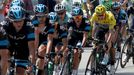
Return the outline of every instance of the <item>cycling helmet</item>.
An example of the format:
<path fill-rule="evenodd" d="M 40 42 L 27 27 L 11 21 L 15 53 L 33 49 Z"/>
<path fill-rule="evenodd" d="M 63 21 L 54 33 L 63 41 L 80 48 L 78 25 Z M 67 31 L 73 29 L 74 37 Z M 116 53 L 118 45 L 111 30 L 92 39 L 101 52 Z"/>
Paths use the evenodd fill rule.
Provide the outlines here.
<path fill-rule="evenodd" d="M 81 8 L 82 6 L 80 2 L 74 2 L 72 7 L 74 8 L 77 7 Z"/>
<path fill-rule="evenodd" d="M 15 5 L 19 6 L 24 7 L 24 2 L 21 0 L 13 0 L 10 5 L 10 7 L 14 6 Z"/>
<path fill-rule="evenodd" d="M 57 18 L 57 13 L 53 12 L 50 12 L 49 15 L 49 20 L 51 24 L 54 24 L 56 22 Z"/>
<path fill-rule="evenodd" d="M 119 2 L 113 2 L 112 5 L 113 10 L 115 8 L 119 8 L 121 5 L 121 3 Z"/>
<path fill-rule="evenodd" d="M 95 13 L 98 14 L 104 14 L 106 11 L 106 9 L 104 5 L 98 5 L 95 9 Z"/>
<path fill-rule="evenodd" d="M 57 12 L 63 11 L 66 10 L 65 6 L 60 3 L 58 4 L 56 4 L 54 8 L 54 11 Z"/>
<path fill-rule="evenodd" d="M 18 6 L 14 6 L 10 7 L 8 14 L 8 18 L 12 21 L 19 21 L 25 19 L 25 11 L 22 7 Z"/>
<path fill-rule="evenodd" d="M 46 6 L 43 4 L 37 4 L 34 9 L 35 14 L 38 16 L 45 16 L 43 15 L 47 14 L 48 10 Z"/>
<path fill-rule="evenodd" d="M 77 7 L 76 7 L 72 9 L 72 16 L 83 15 L 83 12 L 81 8 Z"/>

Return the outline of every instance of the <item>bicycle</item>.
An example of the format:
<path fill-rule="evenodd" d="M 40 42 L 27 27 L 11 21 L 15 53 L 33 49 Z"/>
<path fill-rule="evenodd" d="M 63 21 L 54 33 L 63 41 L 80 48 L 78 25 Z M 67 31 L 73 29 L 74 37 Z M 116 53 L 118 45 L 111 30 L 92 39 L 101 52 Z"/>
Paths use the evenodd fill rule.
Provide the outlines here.
<path fill-rule="evenodd" d="M 65 58 L 65 60 L 61 69 L 61 71 L 59 75 L 71 75 L 72 73 L 72 69 L 73 61 L 73 57 L 74 53 L 73 55 L 74 52 L 73 51 L 74 47 L 69 45 L 68 48 L 69 49 Z"/>
<path fill-rule="evenodd" d="M 133 40 L 134 40 L 133 38 L 134 37 L 134 30 L 128 29 L 127 31 L 128 31 L 128 34 L 129 34 L 128 38 L 126 40 L 123 46 L 123 48 L 122 48 L 122 52 L 121 52 L 121 60 L 120 60 L 120 65 L 122 68 L 124 68 L 131 57 L 133 57 L 133 64 L 134 64 L 134 43 Z M 124 56 L 125 56 L 125 57 Z M 124 58 L 125 58 L 125 59 Z"/>
<path fill-rule="evenodd" d="M 72 73 L 72 68 L 73 56 L 73 52 L 72 51 L 73 47 L 72 46 L 68 46 L 69 50 L 67 55 L 65 59 L 65 63 L 64 61 L 63 65 L 61 60 L 63 59 L 60 59 L 64 56 L 63 55 L 62 53 L 58 53 L 58 54 L 54 52 L 49 52 L 51 53 L 47 56 L 49 57 L 46 57 L 47 63 L 46 70 L 46 74 L 49 75 L 71 75 Z M 58 63 L 55 63 L 55 56 L 58 56 L 59 60 L 58 58 Z"/>
<path fill-rule="evenodd" d="M 32 75 L 30 74 L 35 75 L 35 68 L 37 68 L 33 65 L 32 64 L 29 60 L 24 60 L 16 59 L 13 57 L 12 57 L 8 60 L 10 64 L 10 66 L 8 70 L 7 75 L 16 75 L 16 71 L 15 67 L 23 67 L 25 70 L 26 68 L 25 75 Z M 29 67 L 32 67 L 32 70 L 31 71 L 27 71 L 28 66 Z"/>
<path fill-rule="evenodd" d="M 96 47 L 97 45 L 97 48 L 93 49 L 93 50 L 90 56 L 89 57 L 88 61 L 86 66 L 85 75 L 107 75 L 107 71 L 110 72 L 107 66 L 108 65 L 102 65 L 101 62 L 103 59 L 105 53 L 106 43 L 106 42 L 96 39 L 92 40 L 94 41 Z"/>
<path fill-rule="evenodd" d="M 119 28 L 115 28 L 117 29 L 117 38 L 114 44 L 113 45 L 114 49 L 115 47 L 115 70 L 116 72 L 119 65 L 119 62 L 121 57 L 119 53 L 119 55 L 116 55 L 120 52 L 121 52 L 119 47 L 122 47 L 120 46 L 122 41 L 122 36 L 120 32 L 120 29 Z M 118 57 L 117 58 L 117 56 L 118 56 Z"/>

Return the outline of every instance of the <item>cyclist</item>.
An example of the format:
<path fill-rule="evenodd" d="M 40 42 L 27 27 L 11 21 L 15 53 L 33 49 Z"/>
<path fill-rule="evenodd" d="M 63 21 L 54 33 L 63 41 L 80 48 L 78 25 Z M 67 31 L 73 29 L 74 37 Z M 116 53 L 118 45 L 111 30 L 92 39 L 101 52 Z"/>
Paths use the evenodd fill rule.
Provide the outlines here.
<path fill-rule="evenodd" d="M 45 56 L 47 56 L 50 52 L 52 49 L 53 38 L 54 28 L 49 22 L 48 14 L 48 10 L 46 6 L 43 4 L 37 4 L 34 9 L 35 15 L 35 19 L 31 22 L 34 24 L 35 32 L 35 46 L 37 51 L 38 49 L 37 54 L 38 58 L 37 59 L 37 64 L 36 62 L 38 70 L 37 72 L 37 75 L 42 75 L 44 68 L 46 61 L 44 57 Z"/>
<path fill-rule="evenodd" d="M 33 28 L 29 25 L 28 25 L 26 20 L 25 19 L 25 12 L 23 8 L 19 6 L 14 6 L 10 7 L 10 9 L 8 13 L 8 19 L 5 20 L 1 23 L 4 28 L 6 33 L 7 33 L 8 40 L 10 44 L 9 48 L 10 52 L 14 57 L 15 63 L 16 75 L 24 75 L 27 68 L 27 66 L 30 66 L 31 68 L 33 67 L 28 64 L 32 63 L 30 64 L 34 65 L 35 63 L 35 55 L 34 40 L 34 35 Z M 27 71 L 31 71 L 29 68 Z M 30 60 L 31 62 L 28 61 Z"/>
<path fill-rule="evenodd" d="M 130 28 L 131 32 L 134 32 L 134 11 L 133 13 L 134 9 L 134 0 L 131 0 L 132 5 L 127 8 L 128 20 L 129 30 Z M 134 62 L 134 55 L 133 57 L 133 64 Z M 132 41 L 133 41 L 133 39 L 129 40 Z M 130 46 L 129 45 L 129 47 L 130 47 Z M 131 51 L 131 50 L 130 49 L 130 51 Z"/>
<path fill-rule="evenodd" d="M 57 6 L 56 4 L 54 9 L 58 16 L 58 18 L 57 23 L 58 23 L 56 28 L 57 28 L 55 32 L 54 43 L 55 47 L 55 51 L 56 53 L 60 53 L 61 55 L 61 53 L 66 54 L 68 42 L 67 39 L 67 22 L 69 21 L 69 17 L 66 13 L 66 9 L 65 6 L 60 3 L 57 4 Z M 65 54 L 64 56 L 63 54 L 63 64 L 64 62 Z"/>
<path fill-rule="evenodd" d="M 68 24 L 68 33 L 69 45 L 76 47 L 79 46 L 79 49 L 74 49 L 74 54 L 73 58 L 74 56 L 73 63 L 73 75 L 77 75 L 78 71 L 78 69 L 80 61 L 81 55 L 80 57 L 81 53 L 82 52 L 79 52 L 81 48 L 85 46 L 86 41 L 88 37 L 88 33 L 90 29 L 90 26 L 87 22 L 86 24 L 86 20 L 83 16 L 83 12 L 81 8 L 77 7 L 75 7 L 74 9 L 73 7 L 72 14 L 73 18 L 72 19 Z"/>
<path fill-rule="evenodd" d="M 110 70 L 112 74 L 114 72 L 113 68 L 114 70 L 114 56 L 115 58 L 114 54 L 115 56 L 114 52 L 115 54 L 114 48 L 113 50 L 111 43 L 112 45 L 111 41 L 115 38 L 111 37 L 114 35 L 113 31 L 115 24 L 116 26 L 116 21 L 113 14 L 109 11 L 106 11 L 106 10 L 105 6 L 101 5 L 99 5 L 95 8 L 95 12 L 92 17 L 90 21 L 91 21 L 91 25 L 93 26 L 92 34 L 92 38 L 93 38 L 97 39 L 96 38 L 100 40 L 105 40 L 108 44 L 108 48 L 105 53 L 104 57 L 101 63 L 104 65 L 106 65 L 108 62 L 109 56 L 108 58 L 108 53 L 111 53 L 111 59 L 112 57 L 111 64 L 111 70 Z"/>
<path fill-rule="evenodd" d="M 118 30 L 120 34 L 121 32 L 122 36 L 123 34 L 125 38 L 125 35 L 124 35 L 126 30 L 125 28 L 127 27 L 125 27 L 127 23 L 127 18 L 128 20 L 127 15 L 127 14 L 124 9 L 121 8 L 121 3 L 119 2 L 113 2 L 112 5 L 112 11 L 115 17 L 116 21 L 116 32 L 118 32 Z M 118 55 L 120 55 L 121 47 L 121 42 L 120 44 L 117 51 L 118 51 Z M 121 31 L 119 31 L 119 30 L 120 30 Z M 117 35 L 118 35 L 118 34 L 117 33 Z"/>
<path fill-rule="evenodd" d="M 38 72 L 37 72 L 38 74 L 36 75 L 40 75 L 42 72 L 44 68 L 45 62 L 44 58 L 45 54 L 47 56 L 51 50 L 52 44 L 52 38 L 53 40 L 52 35 L 54 31 L 54 30 L 52 26 L 52 25 L 49 24 L 49 19 L 47 18 L 48 10 L 47 12 L 47 7 L 45 5 L 41 4 L 37 4 L 35 7 L 35 8 L 34 12 L 35 10 L 35 15 L 36 19 L 33 21 L 35 28 L 35 32 L 36 36 L 35 34 L 36 38 L 35 42 L 36 46 L 36 50 L 38 47 L 38 53 L 37 51 L 38 55 L 38 59 L 37 62 L 38 60 L 37 64 L 38 68 Z M 43 63 L 43 67 L 42 65 Z"/>

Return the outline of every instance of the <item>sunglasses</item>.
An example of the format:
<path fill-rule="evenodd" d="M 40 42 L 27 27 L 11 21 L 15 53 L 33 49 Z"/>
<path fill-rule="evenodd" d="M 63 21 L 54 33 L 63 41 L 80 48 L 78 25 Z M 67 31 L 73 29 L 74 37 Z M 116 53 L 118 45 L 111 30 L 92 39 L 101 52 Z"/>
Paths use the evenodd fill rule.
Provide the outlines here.
<path fill-rule="evenodd" d="M 115 8 L 112 10 L 116 11 L 120 9 L 121 8 Z"/>
<path fill-rule="evenodd" d="M 59 12 L 56 14 L 61 15 L 65 14 L 63 13 L 65 12 Z"/>
<path fill-rule="evenodd" d="M 80 15 L 76 16 L 73 16 L 74 19 L 81 20 L 82 18 L 82 16 Z"/>

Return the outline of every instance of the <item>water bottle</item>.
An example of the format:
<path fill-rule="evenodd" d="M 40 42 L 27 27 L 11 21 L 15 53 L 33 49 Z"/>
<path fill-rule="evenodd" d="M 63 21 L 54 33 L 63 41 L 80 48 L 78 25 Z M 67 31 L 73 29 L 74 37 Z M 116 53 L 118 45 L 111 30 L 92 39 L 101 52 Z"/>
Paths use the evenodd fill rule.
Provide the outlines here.
<path fill-rule="evenodd" d="M 49 75 L 53 75 L 53 71 L 54 67 L 53 68 L 53 63 L 54 62 L 50 61 L 48 63 L 48 71 Z"/>

